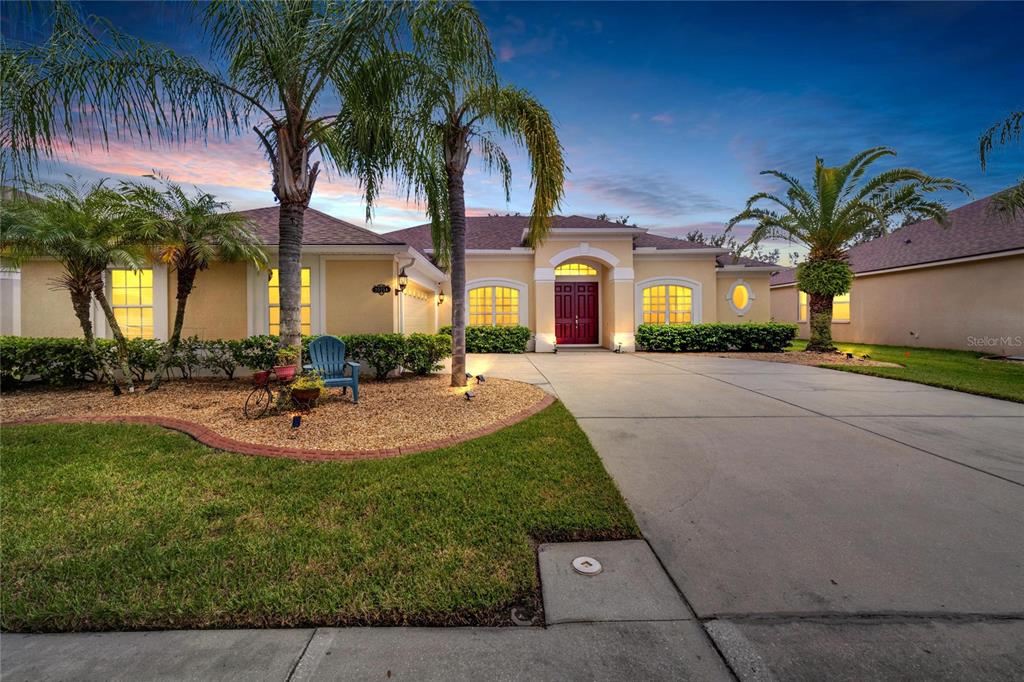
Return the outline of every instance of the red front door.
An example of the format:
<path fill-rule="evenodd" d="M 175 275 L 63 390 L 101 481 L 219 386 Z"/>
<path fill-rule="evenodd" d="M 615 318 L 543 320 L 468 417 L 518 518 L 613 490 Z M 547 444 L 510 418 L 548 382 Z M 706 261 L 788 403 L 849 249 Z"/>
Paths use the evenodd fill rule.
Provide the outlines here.
<path fill-rule="evenodd" d="M 556 341 L 558 345 L 581 344 L 598 344 L 598 284 L 590 282 L 575 282 L 573 283 L 555 283 L 555 292 Z"/>

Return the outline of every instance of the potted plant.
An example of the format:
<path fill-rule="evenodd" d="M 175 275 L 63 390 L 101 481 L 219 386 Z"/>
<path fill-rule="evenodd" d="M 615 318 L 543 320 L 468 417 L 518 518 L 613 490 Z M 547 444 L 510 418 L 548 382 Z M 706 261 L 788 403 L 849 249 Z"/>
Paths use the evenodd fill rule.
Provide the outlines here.
<path fill-rule="evenodd" d="M 301 407 L 311 407 L 315 402 L 319 400 L 325 388 L 325 383 L 322 377 L 316 371 L 309 371 L 301 373 L 290 386 L 290 391 L 292 402 Z"/>
<path fill-rule="evenodd" d="M 292 379 L 295 375 L 297 370 L 298 350 L 293 347 L 283 347 L 278 350 L 276 356 L 276 364 L 273 369 L 279 380 L 288 381 Z"/>

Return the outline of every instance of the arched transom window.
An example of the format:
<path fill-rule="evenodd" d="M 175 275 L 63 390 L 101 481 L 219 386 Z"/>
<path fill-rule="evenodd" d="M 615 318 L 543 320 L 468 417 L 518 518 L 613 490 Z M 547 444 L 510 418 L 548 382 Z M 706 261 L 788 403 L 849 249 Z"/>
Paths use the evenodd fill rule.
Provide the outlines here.
<path fill-rule="evenodd" d="M 555 268 L 555 276 L 595 276 L 598 274 L 595 268 L 583 263 L 563 263 Z"/>
<path fill-rule="evenodd" d="M 519 324 L 520 316 L 519 290 L 511 287 L 497 286 L 484 286 L 469 290 L 469 325 L 506 326 Z"/>
<path fill-rule="evenodd" d="M 693 322 L 693 292 L 691 288 L 679 285 L 664 284 L 644 288 L 642 292 L 642 320 L 644 324 L 688 324 Z"/>

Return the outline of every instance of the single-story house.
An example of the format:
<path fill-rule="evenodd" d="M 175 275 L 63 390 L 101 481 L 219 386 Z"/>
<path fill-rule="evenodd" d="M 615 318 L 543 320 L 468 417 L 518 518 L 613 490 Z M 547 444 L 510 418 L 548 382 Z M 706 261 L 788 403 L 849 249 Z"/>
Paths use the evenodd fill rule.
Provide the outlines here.
<path fill-rule="evenodd" d="M 577 216 L 555 217 L 549 237 L 536 251 L 524 245 L 528 217 L 520 216 L 467 218 L 467 285 L 469 325 L 523 324 L 534 331 L 537 351 L 551 351 L 558 345 L 600 346 L 632 351 L 638 324 L 765 321 L 771 317 L 769 277 L 778 267 L 745 258 L 733 259 L 726 250 L 650 233 L 643 229 Z M 450 279 L 433 263 L 429 224 L 381 235 L 310 208 L 305 217 L 303 257 L 302 319 L 303 333 L 435 332 L 451 321 Z M 270 207 L 245 211 L 271 255 L 270 272 L 241 263 L 217 263 L 199 274 L 188 304 L 183 333 L 204 338 L 237 338 L 279 330 L 277 262 L 278 208 Z M 50 260 L 27 262 L 18 273 L 8 273 L 6 297 L 12 299 L 2 332 L 22 335 L 78 337 L 81 333 L 66 291 L 53 288 L 61 266 Z M 164 264 L 155 263 L 140 272 L 111 268 L 108 275 L 108 295 L 123 330 L 127 335 L 162 339 L 168 336 L 175 308 L 175 281 Z M 110 336 L 99 309 L 92 315 L 98 336 Z"/>
<path fill-rule="evenodd" d="M 832 331 L 835 340 L 845 342 L 976 350 L 1002 354 L 1021 354 L 1024 343 L 1024 215 L 1014 219 L 993 210 L 991 195 L 951 211 L 945 228 L 931 219 L 903 227 L 885 236 L 849 248 L 848 259 L 855 276 L 850 293 L 835 298 Z M 802 339 L 809 337 L 807 295 L 797 289 L 794 268 L 779 271 L 771 280 L 772 317 L 777 321 L 798 323 Z"/>

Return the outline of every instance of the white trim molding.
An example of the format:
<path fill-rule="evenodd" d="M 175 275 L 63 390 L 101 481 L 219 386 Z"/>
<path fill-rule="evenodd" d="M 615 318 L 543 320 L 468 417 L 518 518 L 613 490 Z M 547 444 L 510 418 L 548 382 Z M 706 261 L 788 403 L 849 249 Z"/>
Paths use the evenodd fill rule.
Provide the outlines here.
<path fill-rule="evenodd" d="M 743 316 L 749 311 L 752 306 L 753 302 L 757 298 L 751 285 L 741 278 L 733 282 L 726 293 L 725 298 L 733 312 L 739 316 Z M 742 308 L 737 307 L 733 301 L 733 295 L 736 289 L 741 286 L 746 288 L 748 295 L 746 306 Z"/>
<path fill-rule="evenodd" d="M 635 279 L 635 273 L 634 268 L 628 267 L 615 267 L 612 272 L 612 281 L 618 282 L 621 281 L 631 281 Z"/>
<path fill-rule="evenodd" d="M 5 280 L 10 283 L 2 286 L 6 296 L 0 296 L 0 305 L 10 314 L 10 330 L 0 330 L 1 334 L 21 335 L 21 274 L 19 270 L 0 269 L 0 280 Z"/>
<path fill-rule="evenodd" d="M 637 327 L 643 324 L 643 290 L 652 286 L 665 285 L 677 285 L 689 288 L 692 292 L 692 324 L 702 323 L 702 294 L 703 286 L 701 282 L 681 277 L 656 277 L 646 279 L 635 283 L 634 288 L 635 299 L 634 301 L 635 323 Z"/>
<path fill-rule="evenodd" d="M 482 287 L 506 287 L 518 290 L 519 306 L 519 325 L 529 327 L 529 287 L 527 283 L 515 280 L 500 278 L 482 278 L 468 281 L 466 285 L 467 321 L 469 313 L 468 309 L 469 293 L 470 290 Z M 555 279 L 552 274 L 552 281 Z"/>
<path fill-rule="evenodd" d="M 575 258 L 588 258 L 597 260 L 610 267 L 615 267 L 619 264 L 620 260 L 617 256 L 603 249 L 597 247 L 593 247 L 587 242 L 581 242 L 578 246 L 561 251 L 550 258 L 549 262 L 552 267 L 556 267 L 562 263 Z"/>

